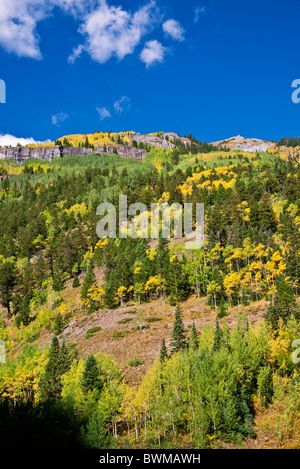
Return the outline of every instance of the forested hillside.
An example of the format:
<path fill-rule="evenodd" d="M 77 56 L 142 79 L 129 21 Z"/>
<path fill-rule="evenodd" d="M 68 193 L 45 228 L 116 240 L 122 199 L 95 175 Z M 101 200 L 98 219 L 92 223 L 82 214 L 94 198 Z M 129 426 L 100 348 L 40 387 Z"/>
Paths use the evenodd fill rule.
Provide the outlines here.
<path fill-rule="evenodd" d="M 217 150 L 213 146 L 199 143 L 190 136 L 190 147 L 178 142 L 172 148 L 150 148 L 143 162 L 113 154 L 56 158 L 50 162 L 29 160 L 19 166 L 14 160 L 1 160 L 0 215 L 0 338 L 5 343 L 6 363 L 0 364 L 0 446 L 13 447 L 158 448 L 211 448 L 252 445 L 263 431 L 276 447 L 299 447 L 300 387 L 299 365 L 292 358 L 293 342 L 300 337 L 300 310 L 298 300 L 300 289 L 300 172 L 298 152 L 290 154 L 277 147 L 264 154 Z M 128 205 L 139 201 L 151 209 L 151 203 L 205 203 L 205 242 L 202 249 L 187 251 L 183 240 L 119 239 L 99 239 L 96 232 L 98 205 L 103 202 L 114 203 L 118 213 L 120 193 L 128 196 Z M 126 353 L 124 343 L 129 337 L 139 352 L 124 363 L 119 356 Z M 256 321 L 249 321 L 247 315 L 257 304 L 262 310 Z M 192 304 L 193 314 L 185 317 L 187 303 Z M 114 323 L 114 329 L 107 330 L 109 321 Z M 200 321 L 205 311 L 208 321 Z"/>

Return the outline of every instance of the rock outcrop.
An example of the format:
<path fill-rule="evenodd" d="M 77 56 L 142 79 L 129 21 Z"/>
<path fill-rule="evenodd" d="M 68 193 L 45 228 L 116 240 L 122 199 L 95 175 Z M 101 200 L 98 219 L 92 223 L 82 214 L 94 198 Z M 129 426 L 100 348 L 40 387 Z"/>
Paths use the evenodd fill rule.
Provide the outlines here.
<path fill-rule="evenodd" d="M 176 147 L 175 146 L 172 142 L 167 140 L 164 138 L 152 135 L 143 135 L 137 134 L 132 137 L 132 140 L 137 142 L 138 144 L 140 143 L 144 143 L 150 146 L 154 146 L 162 148 L 168 148 L 172 149 Z"/>
<path fill-rule="evenodd" d="M 104 148 L 105 147 L 96 149 L 77 147 L 50 146 L 36 147 L 0 147 L 0 159 L 12 158 L 21 163 L 31 158 L 40 159 L 50 161 L 56 157 L 67 157 L 73 155 L 80 155 L 97 154 L 102 155 L 107 153 L 112 154 L 116 151 L 120 156 L 129 157 L 140 160 L 142 160 L 148 151 L 124 145 L 117 145 L 115 146 L 108 146 L 105 153 Z"/>
<path fill-rule="evenodd" d="M 269 149 L 274 147 L 275 145 L 274 143 L 254 138 L 245 138 L 239 135 L 228 139 L 212 143 L 213 145 L 220 146 L 227 148 L 231 150 L 240 150 L 251 153 L 258 152 L 267 152 Z"/>

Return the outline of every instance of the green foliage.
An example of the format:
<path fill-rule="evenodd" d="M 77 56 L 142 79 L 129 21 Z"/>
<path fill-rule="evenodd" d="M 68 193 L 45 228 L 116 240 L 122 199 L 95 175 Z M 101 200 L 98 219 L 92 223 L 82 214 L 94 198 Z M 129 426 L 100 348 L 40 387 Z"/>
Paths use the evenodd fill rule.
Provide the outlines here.
<path fill-rule="evenodd" d="M 262 367 L 258 375 L 257 381 L 258 387 L 258 394 L 260 398 L 261 404 L 266 407 L 272 402 L 273 395 L 274 393 L 272 376 L 272 372 L 269 366 L 267 367 Z"/>
<path fill-rule="evenodd" d="M 270 305 L 266 314 L 266 319 L 271 325 L 275 330 L 278 326 L 278 323 L 280 318 L 286 323 L 289 317 L 293 315 L 299 319 L 300 317 L 300 313 L 299 309 L 296 304 L 295 296 L 291 287 L 285 280 L 284 277 L 281 276 L 276 279 L 276 292 L 273 304 Z"/>
<path fill-rule="evenodd" d="M 124 337 L 124 333 L 122 332 L 117 332 L 113 333 L 112 337 L 115 339 L 122 339 Z"/>
<path fill-rule="evenodd" d="M 165 339 L 163 339 L 160 352 L 160 360 L 162 364 L 168 357 L 168 353 L 165 342 Z"/>
<path fill-rule="evenodd" d="M 63 374 L 67 372 L 71 364 L 71 357 L 69 351 L 63 341 L 61 348 L 58 340 L 55 335 L 52 340 L 47 363 L 44 372 L 41 376 L 40 381 L 40 397 L 41 401 L 47 401 L 54 402 L 60 399 L 62 388 L 62 383 L 61 378 Z"/>
<path fill-rule="evenodd" d="M 128 362 L 129 365 L 133 367 L 137 367 L 143 365 L 144 363 L 144 361 L 140 359 L 135 356 L 134 357 L 134 358 Z"/>
<path fill-rule="evenodd" d="M 89 289 L 94 285 L 96 280 L 92 264 L 90 263 L 88 267 L 88 270 L 84 280 L 83 283 L 81 290 L 81 298 L 83 299 L 87 299 Z"/>
<path fill-rule="evenodd" d="M 226 317 L 228 313 L 228 310 L 227 305 L 224 298 L 222 298 L 220 303 L 219 306 L 218 318 L 221 318 L 219 319 Z"/>
<path fill-rule="evenodd" d="M 102 330 L 102 328 L 98 326 L 91 328 L 87 330 L 87 334 L 93 334 L 97 332 Z"/>
<path fill-rule="evenodd" d="M 78 277 L 76 276 L 73 281 L 72 283 L 72 287 L 75 288 L 79 287 L 80 285 L 80 283 Z"/>
<path fill-rule="evenodd" d="M 178 304 L 175 313 L 175 320 L 173 328 L 171 345 L 171 353 L 173 353 L 178 352 L 187 348 L 188 344 L 186 338 L 186 332 L 184 328 L 182 317 L 182 313 L 180 308 Z"/>
<path fill-rule="evenodd" d="M 86 360 L 85 359 L 85 364 L 82 376 L 81 383 L 81 388 L 84 394 L 86 394 L 90 391 L 95 390 L 100 393 L 103 388 L 103 381 L 100 375 L 100 369 L 97 360 L 93 354 L 89 354 Z"/>
<path fill-rule="evenodd" d="M 118 324 L 126 324 L 132 321 L 134 319 L 130 318 L 125 318 L 123 319 L 119 321 L 118 320 Z"/>
<path fill-rule="evenodd" d="M 54 323 L 54 331 L 56 335 L 60 335 L 63 331 L 65 326 L 64 320 L 61 314 L 62 313 L 58 313 L 55 318 Z"/>
<path fill-rule="evenodd" d="M 149 323 L 153 323 L 162 321 L 162 318 L 152 317 L 148 317 L 150 318 L 146 318 L 145 321 Z"/>
<path fill-rule="evenodd" d="M 190 336 L 189 343 L 189 349 L 193 351 L 197 350 L 199 346 L 199 344 L 198 333 L 194 321 L 193 323 Z"/>
<path fill-rule="evenodd" d="M 103 419 L 102 415 L 98 412 L 94 412 L 88 421 L 86 425 L 81 427 L 80 432 L 80 439 L 82 443 L 84 448 L 89 449 L 100 449 L 108 447 L 108 438 L 105 431 Z"/>

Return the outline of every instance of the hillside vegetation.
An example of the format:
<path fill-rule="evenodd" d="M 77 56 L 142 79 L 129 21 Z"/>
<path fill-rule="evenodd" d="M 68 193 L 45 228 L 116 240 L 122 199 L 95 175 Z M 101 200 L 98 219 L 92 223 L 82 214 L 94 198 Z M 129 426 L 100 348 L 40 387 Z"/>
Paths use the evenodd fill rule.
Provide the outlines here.
<path fill-rule="evenodd" d="M 86 448 L 129 447 L 137 448 L 162 447 L 192 448 L 247 447 L 299 447 L 299 365 L 292 358 L 293 342 L 300 337 L 299 281 L 300 253 L 300 172 L 298 154 L 276 148 L 264 153 L 248 153 L 237 150 L 222 151 L 190 138 L 190 147 L 178 142 L 173 148 L 150 147 L 143 162 L 115 155 L 74 156 L 50 161 L 28 160 L 20 166 L 13 160 L 1 160 L 0 215 L 0 339 L 5 343 L 6 363 L 0 364 L 0 447 Z M 144 203 L 150 212 L 152 203 L 205 203 L 205 242 L 202 250 L 185 250 L 185 239 L 145 239 L 99 239 L 96 232 L 98 204 L 105 202 L 114 203 L 118 214 L 120 193 L 128 196 L 128 205 L 138 202 Z"/>

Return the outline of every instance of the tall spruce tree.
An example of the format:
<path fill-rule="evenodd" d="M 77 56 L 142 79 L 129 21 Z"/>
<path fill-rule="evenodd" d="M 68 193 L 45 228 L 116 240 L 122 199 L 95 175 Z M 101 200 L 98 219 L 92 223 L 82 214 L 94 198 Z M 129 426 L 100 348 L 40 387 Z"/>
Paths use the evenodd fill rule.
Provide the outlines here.
<path fill-rule="evenodd" d="M 170 344 L 172 348 L 171 350 L 171 354 L 186 349 L 188 345 L 186 338 L 186 333 L 183 322 L 183 316 L 180 308 L 178 304 L 175 313 L 175 320 L 173 328 L 172 336 L 172 340 Z"/>
<path fill-rule="evenodd" d="M 189 341 L 189 349 L 193 351 L 197 350 L 199 348 L 199 344 L 198 333 L 194 321 L 193 324 Z"/>
<path fill-rule="evenodd" d="M 103 381 L 100 375 L 100 371 L 97 360 L 93 354 L 89 354 L 85 362 L 83 373 L 81 381 L 81 387 L 82 391 L 86 394 L 90 391 L 96 390 L 101 392 L 103 388 Z"/>
<path fill-rule="evenodd" d="M 42 401 L 56 401 L 60 398 L 62 389 L 61 374 L 61 362 L 59 341 L 55 335 L 52 340 L 50 349 L 49 354 L 48 361 L 45 367 L 45 370 L 40 380 L 40 397 Z"/>
<path fill-rule="evenodd" d="M 7 309 L 9 319 L 12 315 L 11 310 L 11 306 L 10 304 L 13 298 L 14 294 L 14 290 L 17 283 L 17 271 L 15 261 L 8 259 L 1 262 L 0 267 L 0 300 L 3 307 Z"/>
<path fill-rule="evenodd" d="M 96 411 L 90 418 L 86 426 L 87 427 L 81 427 L 80 432 L 80 438 L 83 444 L 86 449 L 101 449 L 107 447 L 108 440 L 105 429 L 102 415 Z"/>
<path fill-rule="evenodd" d="M 165 340 L 163 337 L 160 353 L 160 360 L 162 364 L 168 357 L 168 353 L 165 342 Z"/>
<path fill-rule="evenodd" d="M 216 324 L 214 334 L 214 339 L 212 348 L 212 352 L 216 352 L 217 351 L 221 348 L 223 340 L 223 332 L 220 326 L 219 321 L 217 316 L 216 320 Z"/>
<path fill-rule="evenodd" d="M 86 299 L 88 294 L 88 291 L 96 281 L 95 275 L 93 269 L 92 263 L 90 261 L 88 268 L 87 274 L 83 282 L 82 288 L 81 291 L 81 297 L 82 299 Z"/>
<path fill-rule="evenodd" d="M 60 371 L 61 375 L 62 375 L 68 372 L 71 366 L 72 362 L 72 355 L 70 352 L 69 348 L 66 343 L 64 337 L 60 349 L 59 357 L 60 365 Z"/>
<path fill-rule="evenodd" d="M 270 305 L 265 316 L 266 320 L 270 323 L 273 329 L 277 329 L 280 317 L 285 324 L 291 315 L 293 315 L 299 319 L 300 315 L 299 310 L 297 307 L 295 298 L 292 287 L 287 283 L 283 276 L 279 276 L 276 280 L 276 291 L 273 304 Z"/>

